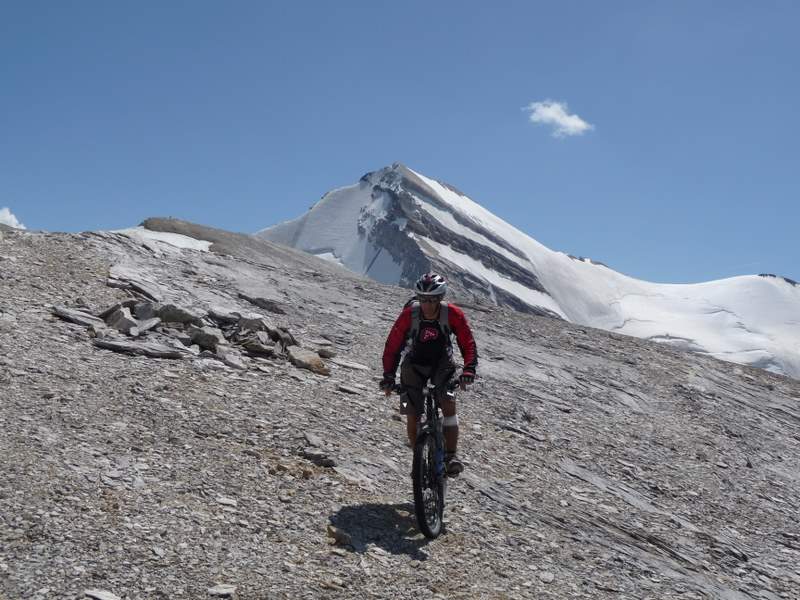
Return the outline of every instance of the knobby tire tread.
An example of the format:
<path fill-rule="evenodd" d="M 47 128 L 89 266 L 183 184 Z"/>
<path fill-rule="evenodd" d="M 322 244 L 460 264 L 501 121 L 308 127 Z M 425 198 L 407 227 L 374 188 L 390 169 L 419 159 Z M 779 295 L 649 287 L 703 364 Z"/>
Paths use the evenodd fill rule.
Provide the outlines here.
<path fill-rule="evenodd" d="M 426 475 L 425 471 L 427 467 L 425 457 L 429 450 L 429 445 L 434 444 L 433 453 L 435 453 L 435 438 L 429 434 L 425 433 L 417 440 L 414 450 L 412 469 L 412 477 L 415 512 L 419 528 L 425 537 L 432 539 L 438 537 L 442 530 L 443 508 L 443 485 L 441 479 L 435 484 L 438 497 L 435 522 L 431 525 L 426 510 L 424 495 Z"/>

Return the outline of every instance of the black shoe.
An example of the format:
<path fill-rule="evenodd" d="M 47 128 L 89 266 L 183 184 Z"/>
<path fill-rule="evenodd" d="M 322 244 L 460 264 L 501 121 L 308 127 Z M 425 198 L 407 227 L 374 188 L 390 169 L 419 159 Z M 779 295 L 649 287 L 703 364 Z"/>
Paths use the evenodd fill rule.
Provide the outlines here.
<path fill-rule="evenodd" d="M 455 455 L 446 459 L 445 468 L 446 472 L 448 476 L 456 476 L 464 471 L 464 466 L 462 462 Z"/>

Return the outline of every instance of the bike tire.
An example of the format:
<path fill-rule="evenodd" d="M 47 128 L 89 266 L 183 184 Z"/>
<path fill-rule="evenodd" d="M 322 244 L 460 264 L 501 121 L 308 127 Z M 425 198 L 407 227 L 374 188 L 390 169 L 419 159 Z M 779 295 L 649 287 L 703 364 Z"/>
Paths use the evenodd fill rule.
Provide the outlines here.
<path fill-rule="evenodd" d="M 412 469 L 412 477 L 415 511 L 418 525 L 421 532 L 429 539 L 433 539 L 439 536 L 442 530 L 443 524 L 444 494 L 444 476 L 436 477 L 435 466 L 436 440 L 431 434 L 422 434 L 418 439 L 414 449 Z"/>

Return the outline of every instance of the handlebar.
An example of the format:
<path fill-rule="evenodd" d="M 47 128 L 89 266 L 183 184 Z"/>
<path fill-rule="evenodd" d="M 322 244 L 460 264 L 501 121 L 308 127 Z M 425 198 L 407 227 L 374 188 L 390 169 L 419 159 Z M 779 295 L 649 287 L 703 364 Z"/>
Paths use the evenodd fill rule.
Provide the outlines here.
<path fill-rule="evenodd" d="M 459 387 L 460 383 L 458 377 L 455 377 L 448 382 L 444 388 L 448 391 L 453 391 Z M 394 384 L 390 390 L 394 393 L 401 394 L 404 390 L 404 386 L 401 384 Z"/>

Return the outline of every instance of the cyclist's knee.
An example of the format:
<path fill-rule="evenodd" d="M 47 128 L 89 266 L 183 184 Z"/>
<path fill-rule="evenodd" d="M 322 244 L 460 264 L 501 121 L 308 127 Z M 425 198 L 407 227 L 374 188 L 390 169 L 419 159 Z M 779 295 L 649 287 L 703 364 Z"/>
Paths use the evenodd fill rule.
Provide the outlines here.
<path fill-rule="evenodd" d="M 442 412 L 445 416 L 451 416 L 456 414 L 456 401 L 451 397 L 446 396 L 448 395 L 444 395 L 439 400 Z"/>

